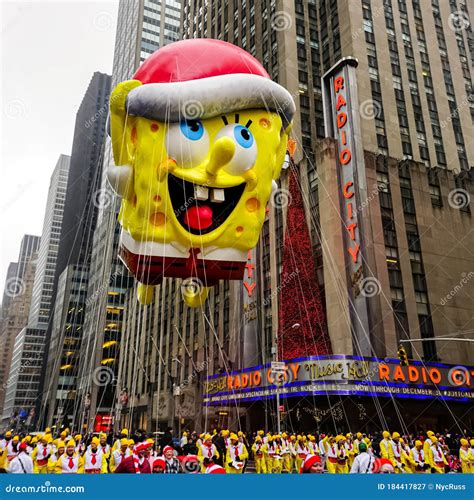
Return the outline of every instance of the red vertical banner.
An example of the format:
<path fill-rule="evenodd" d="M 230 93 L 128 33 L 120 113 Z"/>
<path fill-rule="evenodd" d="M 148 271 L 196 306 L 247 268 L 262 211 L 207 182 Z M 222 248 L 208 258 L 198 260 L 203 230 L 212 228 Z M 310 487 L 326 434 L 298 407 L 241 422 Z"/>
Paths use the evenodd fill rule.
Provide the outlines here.
<path fill-rule="evenodd" d="M 298 173 L 293 169 L 289 170 L 289 204 L 287 208 L 287 214 L 282 263 L 282 271 L 280 279 L 279 316 L 278 348 L 280 360 L 287 360 L 300 357 L 331 354 L 331 348 L 321 296 L 321 290 L 318 283 L 314 256 L 306 219 L 304 206 L 298 180 Z"/>

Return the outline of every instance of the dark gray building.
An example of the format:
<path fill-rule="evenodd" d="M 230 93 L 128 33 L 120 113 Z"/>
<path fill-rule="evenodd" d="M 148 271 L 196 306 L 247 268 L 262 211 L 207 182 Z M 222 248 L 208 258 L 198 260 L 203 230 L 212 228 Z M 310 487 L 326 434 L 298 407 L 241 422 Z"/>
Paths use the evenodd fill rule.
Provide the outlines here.
<path fill-rule="evenodd" d="M 86 290 L 88 282 L 88 267 L 90 263 L 94 230 L 100 205 L 104 203 L 104 195 L 100 188 L 102 173 L 104 140 L 110 90 L 110 76 L 96 71 L 90 82 L 77 113 L 66 194 L 57 261 L 53 285 L 52 303 L 54 303 L 54 316 L 49 323 L 46 335 L 46 344 L 47 362 L 43 367 L 43 379 L 49 381 L 43 388 L 41 417 L 46 415 L 56 407 L 57 388 L 51 382 L 59 380 L 57 371 L 64 365 L 76 366 L 79 351 L 61 343 L 51 343 L 52 337 L 63 338 L 65 332 L 53 331 L 54 326 L 67 327 L 65 322 L 60 320 L 70 308 L 69 301 L 58 295 L 58 284 L 61 275 L 70 281 L 62 286 Z M 74 331 L 81 332 L 83 314 L 74 318 Z M 76 273 L 65 273 L 66 268 L 80 264 L 84 272 Z M 66 351 L 69 362 L 59 366 L 56 360 L 64 358 Z M 58 308 L 57 300 L 61 300 Z"/>
<path fill-rule="evenodd" d="M 39 248 L 41 237 L 27 234 L 22 237 L 18 262 L 10 263 L 7 272 L 2 301 L 2 312 L 1 316 L 7 314 L 10 301 L 16 295 L 22 291 L 22 282 L 26 266 L 32 254 L 38 250 Z"/>
<path fill-rule="evenodd" d="M 18 270 L 17 275 L 19 279 L 23 279 L 25 268 L 32 254 L 38 251 L 40 245 L 41 237 L 27 234 L 23 236 L 21 243 L 20 252 L 18 262 Z"/>
<path fill-rule="evenodd" d="M 17 273 L 18 273 L 18 262 L 11 262 L 8 267 L 5 282 L 3 295 L 2 302 L 2 312 L 1 316 L 4 317 L 6 314 L 12 297 L 12 293 L 11 287 L 15 286 Z"/>
<path fill-rule="evenodd" d="M 79 262 L 88 263 L 90 259 L 93 231 L 96 224 L 98 209 L 102 201 L 100 189 L 100 181 L 102 173 L 103 153 L 106 120 L 108 112 L 108 102 L 110 90 L 110 76 L 99 72 L 95 72 L 89 84 L 76 116 L 73 144 L 71 154 L 70 166 L 56 271 L 55 286 L 58 278 L 67 265 Z"/>

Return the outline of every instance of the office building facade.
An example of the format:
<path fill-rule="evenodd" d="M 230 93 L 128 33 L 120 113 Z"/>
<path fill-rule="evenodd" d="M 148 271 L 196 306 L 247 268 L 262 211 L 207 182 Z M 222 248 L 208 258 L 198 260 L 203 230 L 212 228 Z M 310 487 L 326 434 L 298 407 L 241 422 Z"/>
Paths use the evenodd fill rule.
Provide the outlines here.
<path fill-rule="evenodd" d="M 472 13 L 464 2 L 430 2 L 430 9 L 423 9 L 421 2 L 381 0 L 350 2 L 296 0 L 292 2 L 189 1 L 185 5 L 183 37 L 216 37 L 244 47 L 262 62 L 270 76 L 286 87 L 294 97 L 298 108 L 292 135 L 298 144 L 291 171 L 297 172 L 314 254 L 313 264 L 317 276 L 314 285 L 320 295 L 332 355 L 361 355 L 395 359 L 400 342 L 410 340 L 404 345 L 414 363 L 472 364 L 474 354 L 469 343 L 425 340 L 454 335 L 466 340 L 472 330 L 472 308 L 469 304 L 472 255 L 471 207 L 474 155 L 472 140 L 474 108 L 472 101 Z M 336 172 L 339 158 L 337 142 L 331 139 L 325 119 L 324 75 L 343 58 L 356 58 L 357 65 L 351 87 L 357 87 L 358 148 L 363 154 L 360 168 L 366 189 L 358 207 L 364 215 L 364 275 L 348 281 L 342 206 Z M 268 366 L 283 335 L 299 337 L 299 326 L 281 323 L 282 309 L 289 306 L 280 302 L 282 286 L 287 291 L 299 286 L 299 279 L 282 282 L 281 271 L 285 266 L 285 233 L 288 211 L 293 209 L 291 204 L 271 204 L 257 250 L 257 312 L 260 358 L 253 366 Z M 365 296 L 369 320 L 363 334 L 369 339 L 364 352 L 354 335 L 355 323 L 349 298 L 354 289 Z M 302 398 L 286 398 L 285 417 L 288 421 L 306 413 L 306 426 L 314 414 L 314 394 Z M 232 415 L 233 399 L 224 397 L 208 411 L 208 418 L 218 422 L 220 413 Z M 246 402 L 248 420 L 263 426 L 261 405 Z M 434 395 L 437 417 L 446 411 L 446 401 Z M 413 413 L 427 419 L 422 403 L 412 399 Z M 283 191 L 292 194 L 285 172 L 280 183 Z M 332 406 L 329 392 L 317 404 Z M 215 384 L 207 384 L 203 394 L 207 397 Z M 368 398 L 358 398 L 353 405 L 368 403 Z M 314 324 L 315 318 L 303 317 L 301 322 Z M 464 416 L 463 403 L 453 403 Z M 327 417 L 318 421 L 326 422 L 334 415 L 326 410 Z M 270 411 L 275 420 L 274 399 Z"/>
<path fill-rule="evenodd" d="M 66 194 L 69 168 L 70 157 L 61 154 L 51 177 L 40 244 L 38 251 L 38 258 L 28 323 L 33 328 L 42 328 L 46 330 L 51 319 L 53 293 L 55 272 L 59 246 Z"/>
<path fill-rule="evenodd" d="M 21 291 L 23 288 L 23 278 L 26 266 L 32 254 L 38 250 L 40 242 L 40 237 L 32 235 L 24 235 L 20 247 L 19 257 L 17 263 L 10 263 L 7 272 L 2 303 L 2 315 L 7 312 L 10 300 L 15 296 L 17 291 Z"/>
<path fill-rule="evenodd" d="M 88 269 L 91 259 L 94 232 L 100 206 L 104 201 L 104 194 L 101 187 L 105 134 L 110 88 L 110 76 L 96 71 L 92 77 L 78 110 L 76 117 L 68 180 L 56 267 L 53 285 L 54 317 L 49 323 L 46 334 L 46 351 L 49 356 L 43 368 L 43 377 L 46 385 L 43 397 L 41 417 L 52 419 L 59 409 L 63 410 L 64 393 L 68 393 L 68 401 L 76 394 L 71 386 L 75 384 L 79 353 L 79 345 L 68 345 L 75 342 L 56 342 L 72 332 L 57 329 L 73 329 L 76 340 L 81 341 L 84 314 L 71 314 L 71 308 L 79 309 L 79 305 L 75 303 L 76 297 L 71 298 L 72 304 L 68 298 L 58 293 L 60 277 L 68 282 L 61 284 L 63 289 L 88 290 Z M 54 385 L 68 380 L 68 390 Z M 64 363 L 58 365 L 58 360 L 65 358 Z M 80 269 L 73 273 L 76 265 L 80 265 Z M 63 365 L 70 368 L 60 370 Z"/>
<path fill-rule="evenodd" d="M 10 370 L 12 355 L 16 337 L 21 330 L 27 325 L 31 300 L 37 260 L 37 254 L 32 252 L 24 263 L 23 268 L 22 278 L 19 286 L 15 287 L 15 294 L 11 299 L 9 306 L 2 321 L 0 332 L 0 344 L 2 348 L 0 359 L 0 414 L 3 414 L 3 407 L 4 399 L 7 389 L 11 385 Z M 8 283 L 5 290 L 8 291 Z M 15 272 L 15 279 L 18 277 Z"/>
<path fill-rule="evenodd" d="M 45 330 L 27 326 L 20 331 L 16 337 L 13 349 L 8 382 L 3 409 L 2 422 L 2 427 L 8 427 L 15 428 L 18 432 L 32 429 L 35 421 L 41 395 L 41 371 L 43 362 L 45 339 Z"/>
<path fill-rule="evenodd" d="M 125 297 L 133 282 L 117 255 L 120 229 L 117 219 L 119 203 L 109 186 L 104 170 L 101 187 L 105 201 L 100 208 L 97 227 L 94 234 L 94 241 L 89 278 L 88 294 L 78 382 L 78 395 L 84 403 L 83 410 L 76 415 L 77 426 L 107 430 L 111 424 L 111 419 L 119 399 L 117 380 Z M 133 0 L 135 1 L 120 1 L 119 6 L 112 79 L 112 89 L 120 82 L 131 78 L 140 63 L 161 46 L 174 41 L 180 38 L 181 4 L 177 1 Z M 113 159 L 109 140 L 106 142 L 104 165 L 113 165 Z"/>

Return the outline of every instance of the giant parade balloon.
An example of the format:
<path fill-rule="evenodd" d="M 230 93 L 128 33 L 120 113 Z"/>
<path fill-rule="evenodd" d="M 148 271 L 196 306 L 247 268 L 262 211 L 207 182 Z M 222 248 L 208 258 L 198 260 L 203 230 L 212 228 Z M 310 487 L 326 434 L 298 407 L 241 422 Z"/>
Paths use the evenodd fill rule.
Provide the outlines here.
<path fill-rule="evenodd" d="M 249 250 L 256 246 L 265 217 L 267 204 L 284 163 L 295 105 L 289 92 L 271 79 L 261 64 L 243 49 L 223 41 L 210 39 L 193 39 L 176 42 L 159 49 L 144 61 L 130 80 L 117 84 L 110 97 L 110 132 L 115 165 L 109 166 L 107 174 L 111 186 L 122 198 L 119 220 L 122 227 L 119 249 L 120 259 L 139 282 L 138 298 L 141 303 L 149 304 L 153 297 L 153 287 L 167 277 L 183 279 L 182 296 L 189 306 L 197 307 L 203 304 L 210 288 L 222 280 L 242 280 Z"/>

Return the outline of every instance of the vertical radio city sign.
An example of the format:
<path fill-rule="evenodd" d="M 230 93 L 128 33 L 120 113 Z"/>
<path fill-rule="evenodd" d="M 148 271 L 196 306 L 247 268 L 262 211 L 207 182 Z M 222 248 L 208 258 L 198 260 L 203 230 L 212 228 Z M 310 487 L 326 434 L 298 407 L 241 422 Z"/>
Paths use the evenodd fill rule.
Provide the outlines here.
<path fill-rule="evenodd" d="M 364 207 L 363 201 L 367 198 L 366 191 L 365 168 L 358 110 L 357 82 L 355 72 L 358 63 L 356 59 L 349 57 L 341 60 L 322 76 L 324 114 L 326 135 L 337 140 L 336 171 L 340 204 L 340 216 L 343 235 L 345 263 L 351 326 L 355 342 L 356 352 L 362 355 L 371 355 L 368 307 L 368 299 L 359 291 L 359 283 L 365 278 L 367 264 L 364 245 L 363 214 L 358 207 Z"/>

